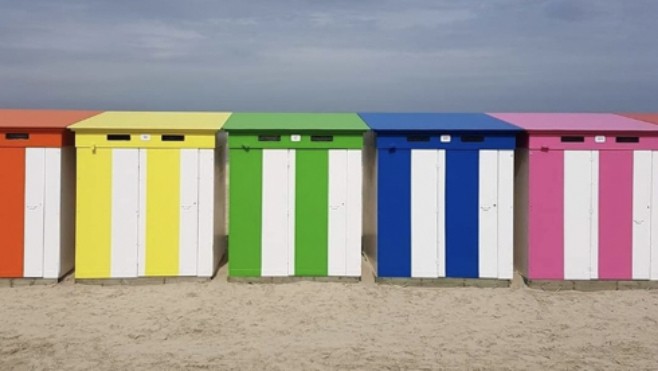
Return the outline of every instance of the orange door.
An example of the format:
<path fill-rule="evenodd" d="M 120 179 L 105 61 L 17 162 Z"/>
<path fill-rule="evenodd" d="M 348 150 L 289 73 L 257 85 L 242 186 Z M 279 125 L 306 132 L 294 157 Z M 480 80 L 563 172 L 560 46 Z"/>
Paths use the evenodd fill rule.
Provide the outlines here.
<path fill-rule="evenodd" d="M 25 148 L 0 148 L 0 277 L 23 277 L 24 228 L 24 200 L 25 178 Z"/>

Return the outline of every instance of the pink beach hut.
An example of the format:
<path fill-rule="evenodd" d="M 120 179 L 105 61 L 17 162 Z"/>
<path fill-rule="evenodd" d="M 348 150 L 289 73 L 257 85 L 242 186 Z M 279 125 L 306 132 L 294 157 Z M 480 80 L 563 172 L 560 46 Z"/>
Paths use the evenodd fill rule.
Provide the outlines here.
<path fill-rule="evenodd" d="M 658 126 L 611 114 L 510 114 L 490 114 L 497 118 L 525 129 L 526 133 L 516 156 L 515 234 L 515 264 L 517 269 L 528 281 L 561 280 L 608 280 L 619 281 L 642 280 L 658 280 L 658 182 Z"/>

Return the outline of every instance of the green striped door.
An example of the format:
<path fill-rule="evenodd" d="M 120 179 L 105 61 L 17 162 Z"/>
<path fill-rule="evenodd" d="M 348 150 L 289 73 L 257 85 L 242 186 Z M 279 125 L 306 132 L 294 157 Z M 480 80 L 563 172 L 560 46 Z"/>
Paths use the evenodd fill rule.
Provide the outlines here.
<path fill-rule="evenodd" d="M 302 148 L 294 149 L 276 148 L 256 149 L 242 147 L 231 149 L 230 158 L 229 276 L 360 276 L 361 227 L 361 149 Z"/>

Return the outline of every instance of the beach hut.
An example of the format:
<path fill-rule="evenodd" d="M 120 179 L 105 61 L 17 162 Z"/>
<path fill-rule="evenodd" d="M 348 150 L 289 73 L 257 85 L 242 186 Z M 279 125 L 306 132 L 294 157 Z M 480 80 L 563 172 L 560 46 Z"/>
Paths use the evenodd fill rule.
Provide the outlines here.
<path fill-rule="evenodd" d="M 0 109 L 0 206 L 0 278 L 26 278 L 59 279 L 73 268 L 74 235 L 75 160 L 73 146 L 73 135 L 65 129 L 68 125 L 99 113 L 90 111 L 26 110 Z"/>
<path fill-rule="evenodd" d="M 155 277 L 212 277 L 224 252 L 222 238 L 224 234 L 224 137 L 217 134 L 230 114 L 207 112 L 106 112 L 71 126 L 76 135 L 77 167 L 76 279 L 97 279 Z"/>
<path fill-rule="evenodd" d="M 365 212 L 365 250 L 373 266 L 378 279 L 409 278 L 431 279 L 452 278 L 463 283 L 465 279 L 511 280 L 513 272 L 513 190 L 514 152 L 518 128 L 484 114 L 420 113 L 367 113 L 359 115 L 374 132 L 369 134 L 366 141 Z"/>
<path fill-rule="evenodd" d="M 516 201 L 516 237 L 515 260 L 519 270 L 529 281 L 582 281 L 603 280 L 622 281 L 658 279 L 658 244 L 651 244 L 652 234 L 658 232 L 658 207 L 651 208 L 658 196 L 658 156 L 655 151 L 658 147 L 658 126 L 612 114 L 509 114 L 492 114 L 492 116 L 523 128 L 527 131 L 522 148 L 517 151 Z"/>
<path fill-rule="evenodd" d="M 361 277 L 362 190 L 362 157 L 363 133 L 368 129 L 356 114 L 340 113 L 313 114 L 291 113 L 234 113 L 227 123 L 229 149 L 229 277 L 271 277 L 300 276 L 323 277 Z"/>

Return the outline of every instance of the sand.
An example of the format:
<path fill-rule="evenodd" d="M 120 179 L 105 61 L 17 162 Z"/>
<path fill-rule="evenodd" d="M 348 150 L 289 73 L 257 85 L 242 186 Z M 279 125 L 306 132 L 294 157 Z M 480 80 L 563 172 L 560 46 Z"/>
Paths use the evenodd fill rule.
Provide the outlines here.
<path fill-rule="evenodd" d="M 300 282 L 279 284 L 227 283 L 224 272 L 213 281 L 134 286 L 95 286 L 74 284 L 70 278 L 55 286 L 0 287 L 0 369 L 253 369 L 257 370 L 378 369 L 654 369 L 658 366 L 658 290 L 580 292 L 572 291 L 550 292 L 532 289 L 407 287 L 375 284 L 371 282 L 353 283 Z"/>

